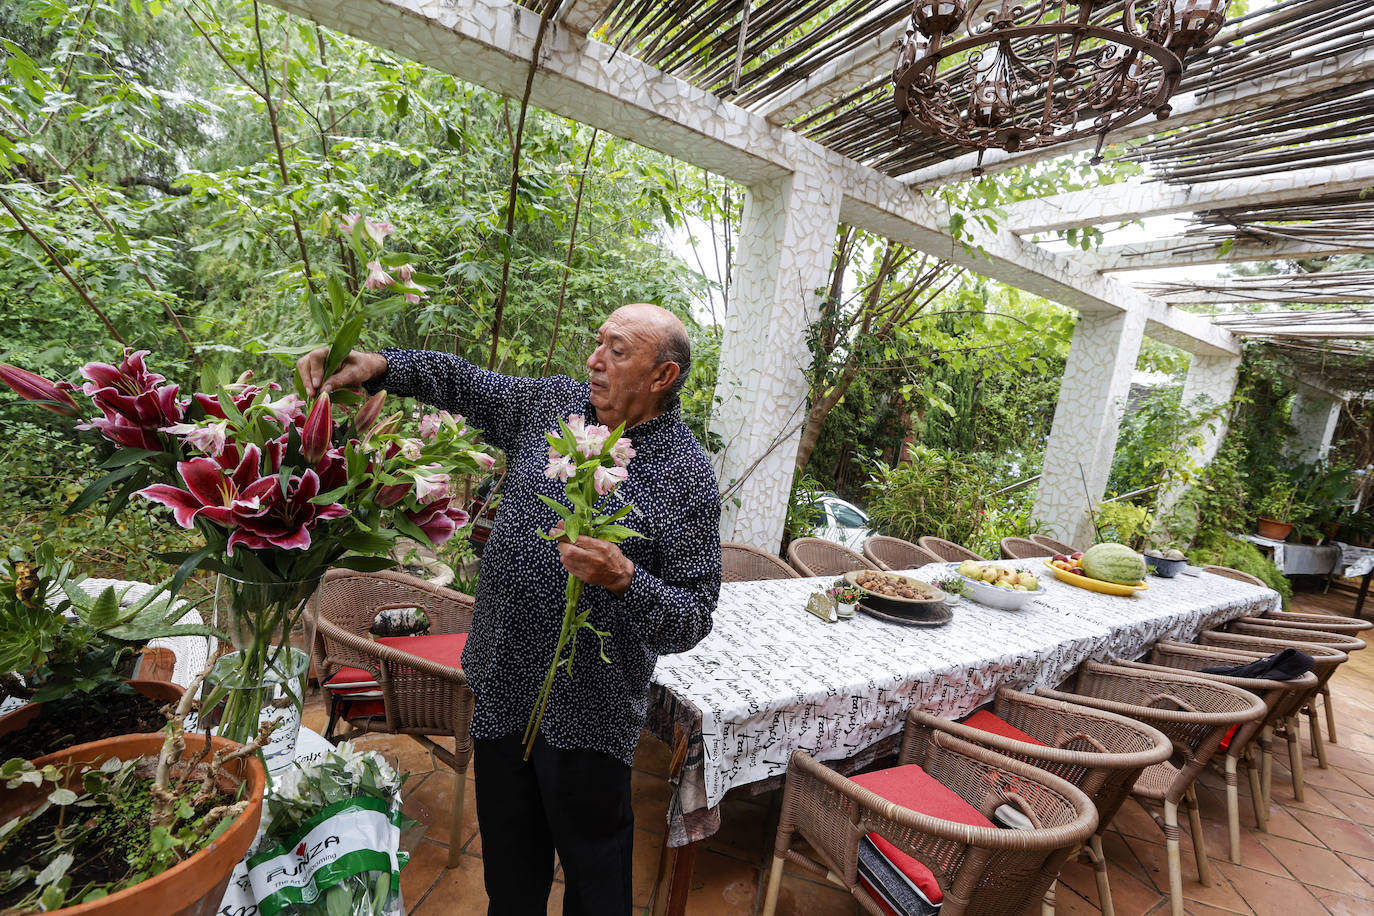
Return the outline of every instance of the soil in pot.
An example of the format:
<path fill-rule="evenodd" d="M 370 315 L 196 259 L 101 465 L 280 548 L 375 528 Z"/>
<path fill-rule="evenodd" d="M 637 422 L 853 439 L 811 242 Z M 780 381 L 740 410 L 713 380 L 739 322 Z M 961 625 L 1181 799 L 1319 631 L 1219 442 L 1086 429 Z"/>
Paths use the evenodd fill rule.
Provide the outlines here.
<path fill-rule="evenodd" d="M 88 809 L 90 831 L 73 851 L 76 859 L 68 873 L 74 893 L 90 885 L 107 885 L 126 880 L 137 870 L 131 867 L 151 846 L 150 813 L 152 809 L 152 777 L 156 768 L 153 760 L 146 760 L 134 770 L 142 777 L 134 782 L 129 793 L 118 806 L 110 805 Z M 55 805 L 38 818 L 24 826 L 0 848 L 0 871 L 9 870 L 28 864 L 40 871 L 48 857 L 43 843 L 50 838 L 65 810 Z M 183 794 L 183 799 L 192 806 L 196 817 L 202 817 L 217 805 L 231 805 L 236 799 L 233 789 L 225 789 L 198 804 L 192 804 L 200 786 L 193 782 Z M 5 894 L 0 894 L 0 913 L 16 904 L 32 887 L 27 882 Z M 70 821 L 72 812 L 66 809 L 65 815 Z"/>
<path fill-rule="evenodd" d="M 19 729 L 0 735 L 0 761 L 16 758 L 31 760 L 75 745 L 126 734 L 159 732 L 166 724 L 166 716 L 160 712 L 172 696 L 156 698 L 137 693 L 131 694 L 114 693 L 98 697 L 84 695 L 79 701 L 63 704 L 44 703 L 36 717 Z"/>

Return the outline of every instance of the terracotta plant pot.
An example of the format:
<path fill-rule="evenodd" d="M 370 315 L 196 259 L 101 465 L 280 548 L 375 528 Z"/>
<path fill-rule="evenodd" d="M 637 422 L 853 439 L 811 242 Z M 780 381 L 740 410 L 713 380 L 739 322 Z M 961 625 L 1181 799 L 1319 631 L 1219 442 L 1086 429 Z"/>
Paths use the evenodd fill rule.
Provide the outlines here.
<path fill-rule="evenodd" d="M 260 759 L 253 756 L 228 763 L 224 772 L 247 784 L 249 805 L 224 833 L 181 863 L 152 878 L 101 899 L 52 911 L 61 916 L 214 916 L 233 871 L 254 841 L 261 817 L 267 775 Z M 158 755 L 162 746 L 162 734 L 122 736 L 79 745 L 34 760 L 35 767 L 49 764 L 94 763 L 116 756 L 125 761 L 134 757 Z M 0 824 L 36 806 L 42 798 L 30 785 L 6 794 L 0 802 Z M 200 741 L 189 738 L 182 760 L 193 758 Z M 218 737 L 212 738 L 214 749 L 235 747 L 233 742 Z"/>
<path fill-rule="evenodd" d="M 1294 526 L 1289 523 L 1278 521 L 1264 517 L 1257 517 L 1257 532 L 1260 536 L 1280 541 L 1285 540 L 1292 531 Z"/>
<path fill-rule="evenodd" d="M 152 699 L 169 703 L 180 702 L 184 691 L 179 685 L 167 681 L 145 680 L 132 680 L 128 682 L 136 692 Z M 0 735 L 4 735 L 25 727 L 37 717 L 42 707 L 43 703 L 28 703 L 0 717 Z"/>

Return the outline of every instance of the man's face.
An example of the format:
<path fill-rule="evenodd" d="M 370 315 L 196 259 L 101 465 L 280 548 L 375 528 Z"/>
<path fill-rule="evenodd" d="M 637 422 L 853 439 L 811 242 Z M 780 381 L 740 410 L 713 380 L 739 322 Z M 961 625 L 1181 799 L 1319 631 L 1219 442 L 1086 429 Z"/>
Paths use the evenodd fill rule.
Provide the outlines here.
<path fill-rule="evenodd" d="M 599 421 L 613 426 L 623 421 L 629 426 L 648 418 L 656 413 L 660 395 L 650 390 L 650 382 L 655 366 L 659 344 L 659 333 L 651 317 L 632 305 L 614 311 L 596 332 L 597 345 L 586 361 L 589 370 L 590 400 L 597 411 Z"/>

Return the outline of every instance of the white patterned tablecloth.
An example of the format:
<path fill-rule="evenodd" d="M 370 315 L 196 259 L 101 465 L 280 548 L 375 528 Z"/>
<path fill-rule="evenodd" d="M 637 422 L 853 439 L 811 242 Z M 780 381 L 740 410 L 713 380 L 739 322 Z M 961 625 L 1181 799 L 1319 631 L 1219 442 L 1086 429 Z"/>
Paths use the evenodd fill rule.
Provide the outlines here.
<path fill-rule="evenodd" d="M 1340 565 L 1343 576 L 1349 578 L 1360 578 L 1374 571 L 1374 548 L 1358 547 L 1340 542 L 1336 542 L 1336 546 L 1341 550 Z"/>
<path fill-rule="evenodd" d="M 826 762 L 849 758 L 900 730 L 907 709 L 913 706 L 946 718 L 960 717 L 991 700 L 999 687 L 1026 688 L 1057 685 L 1084 661 L 1137 656 L 1161 638 L 1187 639 L 1202 630 L 1277 606 L 1275 591 L 1208 574 L 1149 580 L 1149 589 L 1132 597 L 1114 597 L 1055 581 L 1039 560 L 1004 563 L 1041 572 L 1047 593 L 1018 611 L 1002 611 L 964 600 L 956 607 L 953 622 L 938 628 L 904 627 L 859 614 L 854 619 L 829 624 L 803 610 L 807 597 L 831 578 L 724 583 L 711 634 L 690 652 L 660 658 L 655 672 L 650 727 L 663 737 L 665 716 L 682 724 L 700 714 L 700 754 L 689 734 L 688 757 L 670 811 L 670 846 L 701 839 L 719 826 L 714 810 L 729 789 L 783 774 L 792 751 L 799 748 Z M 931 565 L 909 573 L 930 582 L 947 573 L 945 565 Z"/>

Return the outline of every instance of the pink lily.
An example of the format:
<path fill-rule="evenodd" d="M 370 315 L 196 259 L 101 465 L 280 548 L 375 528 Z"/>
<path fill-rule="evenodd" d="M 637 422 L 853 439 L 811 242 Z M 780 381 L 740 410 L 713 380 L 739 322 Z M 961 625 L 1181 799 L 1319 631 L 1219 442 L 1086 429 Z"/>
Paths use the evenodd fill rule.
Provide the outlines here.
<path fill-rule="evenodd" d="M 366 264 L 369 271 L 364 283 L 365 288 L 373 291 L 389 288 L 393 283 L 392 277 L 386 273 L 379 261 L 371 261 Z"/>
<path fill-rule="evenodd" d="M 435 547 L 443 544 L 460 528 L 468 523 L 469 517 L 467 512 L 451 505 L 450 499 L 440 499 L 417 510 L 405 512 L 408 519 L 423 531 Z"/>
<path fill-rule="evenodd" d="M 70 383 L 62 382 L 54 383 L 29 371 L 7 364 L 0 364 L 0 381 L 12 389 L 16 394 L 42 408 L 63 416 L 74 417 L 79 415 L 79 407 L 68 392 L 75 389 Z"/>

